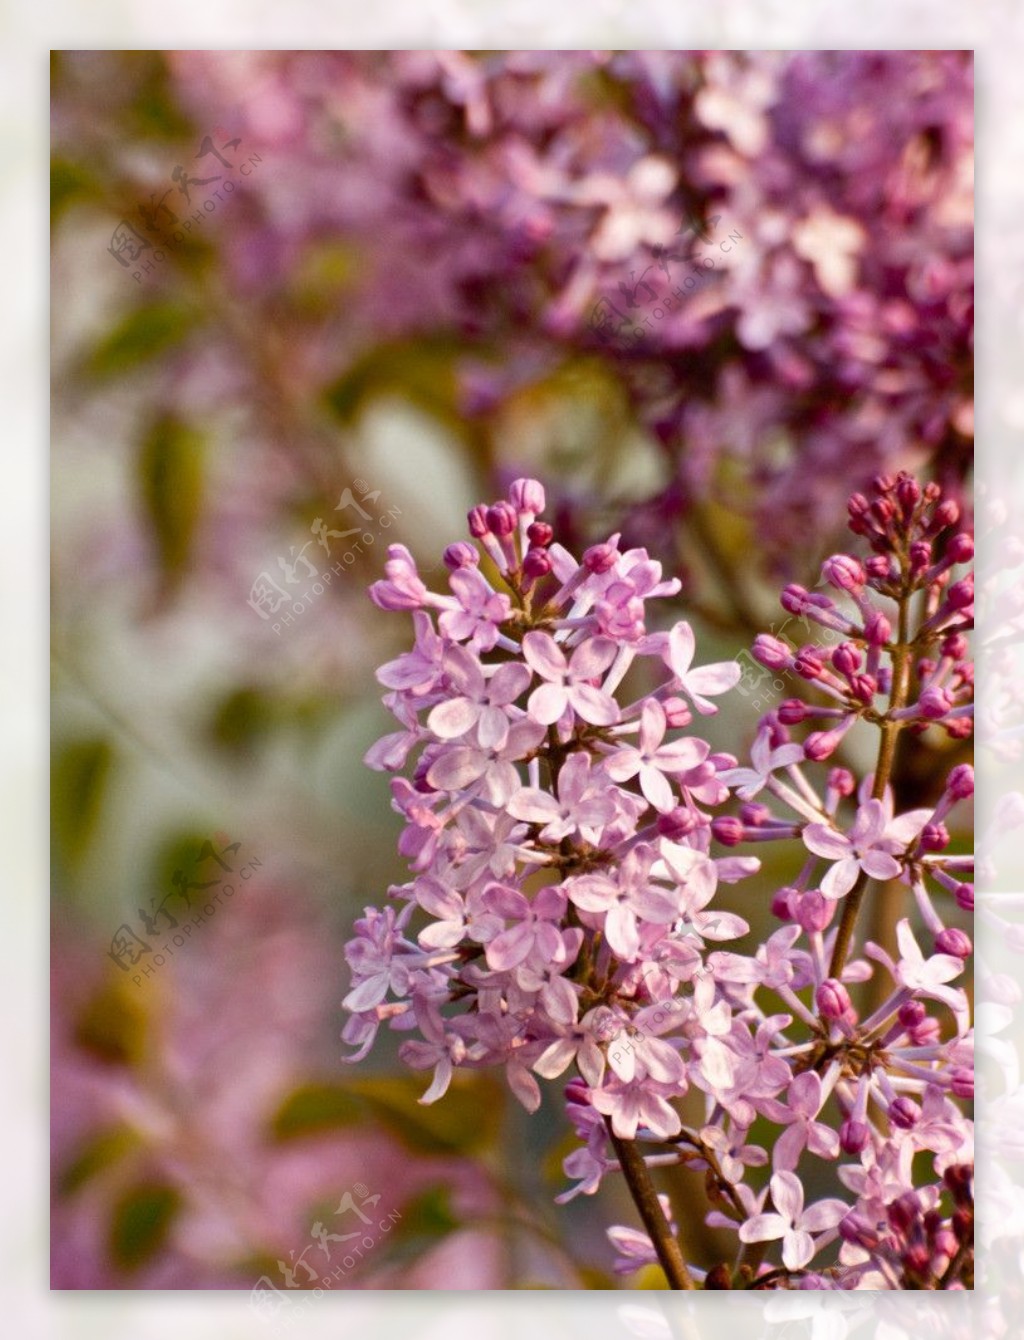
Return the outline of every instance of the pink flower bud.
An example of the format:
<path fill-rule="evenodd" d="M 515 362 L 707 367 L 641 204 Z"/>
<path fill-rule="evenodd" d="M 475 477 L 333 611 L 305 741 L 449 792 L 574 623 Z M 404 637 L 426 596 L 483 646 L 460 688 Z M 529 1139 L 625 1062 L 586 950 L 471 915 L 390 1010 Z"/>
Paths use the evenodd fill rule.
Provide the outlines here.
<path fill-rule="evenodd" d="M 777 710 L 778 719 L 783 725 L 790 726 L 800 724 L 811 715 L 811 708 L 800 699 L 793 698 L 784 701 Z"/>
<path fill-rule="evenodd" d="M 472 545 L 466 542 L 457 542 L 447 547 L 443 554 L 443 560 L 447 568 L 452 571 L 479 565 L 479 551 Z"/>
<path fill-rule="evenodd" d="M 920 1026 L 925 1020 L 927 1016 L 924 1005 L 920 1001 L 912 1000 L 903 1005 L 900 1009 L 897 1016 L 900 1023 L 905 1029 L 914 1029 Z"/>
<path fill-rule="evenodd" d="M 783 590 L 780 596 L 780 603 L 787 612 L 794 614 L 799 614 L 807 607 L 808 599 L 808 591 L 803 587 L 794 583 L 790 583 Z"/>
<path fill-rule="evenodd" d="M 757 802 L 747 802 L 742 805 L 740 811 L 741 822 L 748 827 L 761 827 L 772 819 L 772 813 L 768 806 Z"/>
<path fill-rule="evenodd" d="M 834 978 L 828 978 L 823 981 L 816 990 L 815 997 L 819 1012 L 823 1018 L 831 1021 L 843 1018 L 852 1007 L 852 1003 L 848 991 L 840 981 Z"/>
<path fill-rule="evenodd" d="M 933 687 L 924 691 L 921 695 L 917 705 L 918 712 L 923 717 L 929 720 L 938 720 L 947 715 L 953 705 L 948 693 L 940 687 Z"/>
<path fill-rule="evenodd" d="M 954 800 L 963 800 L 972 796 L 974 792 L 974 768 L 969 764 L 961 764 L 952 769 L 947 779 L 946 790 Z"/>
<path fill-rule="evenodd" d="M 608 571 L 614 567 L 619 557 L 618 551 L 610 544 L 604 543 L 592 546 L 586 550 L 583 556 L 583 565 L 591 574 L 600 574 Z"/>
<path fill-rule="evenodd" d="M 487 507 L 479 505 L 470 510 L 467 516 L 468 525 L 471 536 L 478 539 L 490 534 L 487 518 Z"/>
<path fill-rule="evenodd" d="M 924 540 L 919 540 L 910 545 L 910 563 L 912 572 L 916 574 L 925 571 L 932 563 L 932 549 L 930 543 Z"/>
<path fill-rule="evenodd" d="M 838 1226 L 839 1235 L 844 1241 L 872 1252 L 879 1244 L 879 1234 L 873 1223 L 864 1215 L 856 1211 L 851 1211 L 840 1222 Z"/>
<path fill-rule="evenodd" d="M 898 1096 L 890 1105 L 888 1111 L 889 1121 L 896 1127 L 904 1130 L 912 1128 L 918 1121 L 920 1114 L 920 1110 L 917 1104 L 911 1099 L 905 1096 Z"/>
<path fill-rule="evenodd" d="M 908 521 L 921 497 L 921 490 L 919 484 L 912 476 L 901 473 L 896 483 L 896 496 L 903 510 L 905 517 Z"/>
<path fill-rule="evenodd" d="M 744 840 L 744 827 L 741 821 L 733 816 L 718 816 L 712 822 L 711 827 L 712 835 L 724 846 L 736 846 Z"/>
<path fill-rule="evenodd" d="M 963 660 L 968 654 L 969 646 L 966 636 L 962 633 L 955 633 L 947 636 L 943 641 L 941 651 L 943 656 L 955 661 Z"/>
<path fill-rule="evenodd" d="M 919 840 L 921 851 L 931 853 L 943 850 L 950 844 L 950 834 L 943 823 L 928 823 L 922 829 Z"/>
<path fill-rule="evenodd" d="M 811 889 L 800 895 L 795 903 L 794 918 L 806 932 L 812 933 L 825 930 L 833 918 L 837 905 L 835 901 L 826 899 L 819 889 Z"/>
<path fill-rule="evenodd" d="M 843 1122 L 839 1133 L 840 1145 L 844 1153 L 851 1155 L 859 1155 L 867 1145 L 870 1133 L 869 1128 L 865 1122 L 851 1119 Z"/>
<path fill-rule="evenodd" d="M 973 1179 L 974 1171 L 971 1164 L 954 1164 L 946 1168 L 943 1174 L 943 1181 L 952 1194 L 955 1203 L 960 1206 L 970 1206 L 973 1202 Z"/>
<path fill-rule="evenodd" d="M 760 664 L 770 669 L 781 669 L 788 665 L 790 654 L 789 649 L 781 640 L 769 634 L 759 634 L 755 639 L 752 648 L 752 655 Z"/>
<path fill-rule="evenodd" d="M 539 481 L 529 478 L 520 478 L 512 482 L 509 491 L 509 500 L 518 513 L 534 516 L 544 511 L 546 503 L 546 497 L 544 487 Z"/>
<path fill-rule="evenodd" d="M 855 593 L 863 589 L 866 579 L 865 567 L 856 557 L 839 552 L 826 559 L 822 566 L 822 577 L 837 589 Z"/>
<path fill-rule="evenodd" d="M 805 646 L 800 649 L 796 655 L 794 662 L 794 669 L 802 677 L 810 681 L 818 680 L 821 676 L 824 668 L 823 658 L 820 653 L 815 647 Z"/>
<path fill-rule="evenodd" d="M 839 745 L 845 732 L 838 730 L 818 731 L 810 733 L 804 743 L 804 750 L 806 758 L 811 761 L 820 762 L 831 756 Z"/>
<path fill-rule="evenodd" d="M 782 887 L 773 896 L 771 904 L 771 912 L 777 918 L 784 921 L 794 920 L 794 912 L 799 894 L 798 890 L 787 887 Z"/>
<path fill-rule="evenodd" d="M 843 797 L 847 797 L 853 794 L 856 788 L 856 781 L 852 773 L 847 768 L 832 768 L 828 775 L 828 789 Z"/>
<path fill-rule="evenodd" d="M 692 721 L 692 714 L 686 702 L 677 696 L 672 696 L 665 699 L 663 706 L 668 727 L 674 729 L 678 729 L 689 725 Z"/>
<path fill-rule="evenodd" d="M 505 501 L 500 501 L 487 509 L 486 518 L 488 526 L 492 533 L 501 538 L 512 534 L 516 528 L 517 520 L 517 514 L 515 508 L 509 503 Z"/>
<path fill-rule="evenodd" d="M 553 528 L 548 524 L 543 522 L 534 522 L 527 528 L 527 537 L 531 545 L 538 547 L 547 547 L 552 542 L 554 535 Z"/>
<path fill-rule="evenodd" d="M 956 928 L 945 928 L 935 938 L 934 945 L 937 953 L 946 954 L 965 960 L 972 954 L 972 943 L 969 936 L 962 929 Z"/>
<path fill-rule="evenodd" d="M 933 1245 L 935 1250 L 940 1256 L 949 1260 L 955 1256 L 959 1248 L 959 1243 L 956 1235 L 950 1228 L 940 1228 L 935 1234 Z"/>
<path fill-rule="evenodd" d="M 946 499 L 936 506 L 933 515 L 931 529 L 936 533 L 946 528 L 956 525 L 960 518 L 961 510 L 957 502 L 952 499 Z"/>
<path fill-rule="evenodd" d="M 973 537 L 966 532 L 958 532 L 948 543 L 946 549 L 946 557 L 954 564 L 961 564 L 970 562 L 974 555 L 975 548 Z"/>
<path fill-rule="evenodd" d="M 958 907 L 965 911 L 973 912 L 975 908 L 974 891 L 974 886 L 970 883 L 961 883 L 956 886 L 954 893 L 954 897 Z"/>
<path fill-rule="evenodd" d="M 871 705 L 878 691 L 878 682 L 874 676 L 867 674 L 858 674 L 853 676 L 850 682 L 851 691 L 854 698 L 865 705 Z"/>
<path fill-rule="evenodd" d="M 903 1255 L 902 1262 L 905 1272 L 916 1278 L 922 1278 L 930 1275 L 931 1263 L 931 1253 L 928 1247 L 923 1243 L 915 1243 L 909 1247 Z"/>
<path fill-rule="evenodd" d="M 873 611 L 865 623 L 864 634 L 867 641 L 871 646 L 883 647 L 890 641 L 892 634 L 892 628 L 889 619 L 879 611 Z"/>
<path fill-rule="evenodd" d="M 956 610 L 964 609 L 970 606 L 974 601 L 974 579 L 972 574 L 969 574 L 962 579 L 954 583 L 949 587 L 946 598 L 946 602 L 949 607 Z"/>
<path fill-rule="evenodd" d="M 907 1191 L 903 1193 L 888 1206 L 888 1216 L 890 1224 L 900 1234 L 907 1234 L 920 1217 L 921 1209 L 920 1201 L 916 1193 Z"/>
<path fill-rule="evenodd" d="M 533 580 L 538 580 L 552 571 L 552 561 L 546 549 L 531 547 L 524 557 L 522 565 L 524 575 Z"/>
<path fill-rule="evenodd" d="M 960 1067 L 953 1070 L 951 1090 L 955 1096 L 964 1099 L 974 1099 L 974 1072 L 964 1067 Z"/>
<path fill-rule="evenodd" d="M 678 842 L 690 835 L 700 824 L 700 818 L 695 812 L 685 807 L 677 807 L 671 811 L 657 815 L 656 827 L 659 834 L 674 842 Z"/>
<path fill-rule="evenodd" d="M 867 560 L 865 565 L 867 573 L 873 581 L 882 582 L 895 579 L 898 575 L 898 571 L 889 557 L 884 555 L 872 555 Z"/>
<path fill-rule="evenodd" d="M 891 493 L 897 485 L 897 477 L 885 472 L 880 472 L 871 480 L 871 488 L 876 494 L 880 496 Z"/>
<path fill-rule="evenodd" d="M 850 642 L 843 642 L 834 648 L 831 654 L 831 661 L 836 670 L 845 677 L 850 677 L 860 668 L 863 658 L 857 646 Z"/>

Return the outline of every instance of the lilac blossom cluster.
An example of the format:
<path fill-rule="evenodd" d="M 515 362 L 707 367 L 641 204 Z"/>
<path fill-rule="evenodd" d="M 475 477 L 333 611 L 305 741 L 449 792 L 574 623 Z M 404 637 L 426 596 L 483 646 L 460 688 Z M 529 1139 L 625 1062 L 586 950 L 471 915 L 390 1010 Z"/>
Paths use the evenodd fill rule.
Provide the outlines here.
<path fill-rule="evenodd" d="M 846 494 L 895 462 L 933 469 L 951 483 L 968 469 L 973 428 L 971 386 L 973 298 L 972 67 L 970 52 L 424 51 L 247 54 L 177 53 L 170 58 L 174 86 L 202 124 L 226 121 L 272 165 L 248 185 L 252 208 L 236 215 L 224 244 L 228 280 L 242 291 L 277 290 L 296 260 L 326 240 L 354 246 L 358 262 L 345 298 L 346 322 L 296 336 L 314 370 L 366 353 L 365 337 L 407 339 L 442 330 L 451 344 L 461 413 L 495 421 L 524 389 L 545 384 L 553 363 L 576 356 L 599 362 L 626 394 L 637 419 L 665 452 L 663 479 L 629 519 L 638 537 L 662 535 L 662 526 L 711 498 L 749 507 L 762 551 L 794 571 L 794 540 L 832 525 Z M 575 482 L 582 515 L 604 509 Z M 779 507 L 798 520 L 780 544 Z"/>
<path fill-rule="evenodd" d="M 962 977 L 972 944 L 948 910 L 973 908 L 969 857 L 951 853 L 947 816 L 974 791 L 970 766 L 954 766 L 935 805 L 897 813 L 891 780 L 898 735 L 938 728 L 959 741 L 970 726 L 971 578 L 954 576 L 973 551 L 956 502 L 902 474 L 882 477 L 850 503 L 850 527 L 872 547 L 870 558 L 837 553 L 822 568 L 834 596 L 787 586 L 783 606 L 845 638 L 829 654 L 761 636 L 754 652 L 767 666 L 789 668 L 809 689 L 762 719 L 747 764 L 716 750 L 693 729 L 740 677 L 735 661 L 695 667 L 695 635 L 687 622 L 649 628 L 648 602 L 680 589 L 642 549 L 620 549 L 617 534 L 576 558 L 555 541 L 536 480 L 515 480 L 506 499 L 469 513 L 471 538 L 445 550 L 449 593 L 430 592 L 406 549 L 395 545 L 371 596 L 379 608 L 412 612 L 415 646 L 378 671 L 399 728 L 369 750 L 369 766 L 394 771 L 393 804 L 406 823 L 399 845 L 412 873 L 383 910 L 367 908 L 346 951 L 352 977 L 344 1039 L 364 1057 L 383 1022 L 407 1035 L 399 1055 L 413 1069 L 433 1072 L 422 1102 L 441 1098 L 456 1067 L 500 1067 L 528 1111 L 541 1104 L 539 1080 L 570 1075 L 564 1095 L 581 1144 L 564 1162 L 573 1184 L 559 1199 L 596 1192 L 605 1174 L 623 1173 L 645 1228 L 610 1230 L 623 1270 L 658 1261 L 673 1287 L 964 1288 L 972 1272 L 971 1125 L 962 1108 L 973 1092 L 971 1030 Z M 650 1172 L 673 1164 L 700 1170 L 710 1202 L 705 1222 L 738 1234 L 735 1263 L 689 1264 Z M 719 887 L 757 876 L 760 861 L 734 848 L 768 840 L 789 841 L 795 873 L 770 899 L 781 926 L 750 953 L 714 947 L 748 935 L 748 921 L 713 904 Z M 854 935 L 857 911 L 871 881 L 909 890 L 917 917 L 899 916 L 893 952 Z M 878 732 L 877 763 L 860 781 L 835 759 L 855 723 Z M 838 1193 L 807 1203 L 806 1185 L 832 1181 Z M 738 814 L 712 813 L 736 796 Z M 820 725 L 797 743 L 791 730 Z"/>

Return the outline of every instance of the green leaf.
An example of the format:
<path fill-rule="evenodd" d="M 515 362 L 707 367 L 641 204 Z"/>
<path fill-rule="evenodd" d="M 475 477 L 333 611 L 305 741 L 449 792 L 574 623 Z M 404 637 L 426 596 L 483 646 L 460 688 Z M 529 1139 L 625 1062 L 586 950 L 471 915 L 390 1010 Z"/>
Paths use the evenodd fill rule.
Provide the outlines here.
<path fill-rule="evenodd" d="M 366 1106 L 339 1084 L 311 1083 L 296 1089 L 284 1102 L 272 1119 L 271 1126 L 274 1139 L 281 1141 L 315 1135 L 334 1128 L 354 1125 L 363 1122 L 367 1116 Z"/>
<path fill-rule="evenodd" d="M 349 1085 L 349 1090 L 366 1101 L 376 1119 L 412 1149 L 425 1154 L 477 1153 L 489 1146 L 496 1137 L 504 1109 L 504 1091 L 494 1079 L 482 1074 L 455 1075 L 443 1100 L 428 1106 L 417 1102 L 430 1077 L 358 1079 Z"/>
<path fill-rule="evenodd" d="M 148 1022 L 143 1004 L 135 987 L 128 984 L 123 973 L 118 972 L 117 976 L 92 998 L 77 1021 L 75 1032 L 75 1043 L 101 1060 L 111 1064 L 135 1065 L 143 1058 L 148 1034 Z"/>
<path fill-rule="evenodd" d="M 180 303 L 156 302 L 134 308 L 109 332 L 93 350 L 88 362 L 88 369 L 94 377 L 104 379 L 117 376 L 155 357 L 182 340 L 195 326 L 198 318 L 195 310 Z"/>
<path fill-rule="evenodd" d="M 68 865 L 73 867 L 80 862 L 94 834 L 106 794 L 114 755 L 110 746 L 103 738 L 73 741 L 54 756 L 51 768 L 51 834 L 56 854 Z"/>
<path fill-rule="evenodd" d="M 79 165 L 63 158 L 53 158 L 50 171 L 50 206 L 51 226 L 55 225 L 68 209 L 75 203 L 81 200 L 99 198 L 99 186 L 90 173 Z"/>
<path fill-rule="evenodd" d="M 155 421 L 143 442 L 139 460 L 139 482 L 143 505 L 156 543 L 165 577 L 172 586 L 180 579 L 190 557 L 201 509 L 203 490 L 203 439 L 197 431 L 174 417 L 162 416 Z"/>
<path fill-rule="evenodd" d="M 182 1198 L 175 1186 L 165 1183 L 154 1183 L 136 1187 L 120 1200 L 115 1208 L 110 1227 L 109 1243 L 111 1255 L 116 1264 L 128 1271 L 136 1271 L 159 1252 L 166 1242 L 175 1217 L 182 1207 Z"/>
<path fill-rule="evenodd" d="M 443 335 L 432 338 L 422 337 L 410 342 L 396 341 L 376 346 L 361 358 L 328 388 L 326 395 L 328 405 L 343 422 L 351 422 L 368 400 L 387 394 L 396 394 L 420 407 L 457 429 L 464 430 L 464 422 L 456 410 L 456 387 L 453 362 L 459 346 Z"/>
<path fill-rule="evenodd" d="M 79 1147 L 78 1152 L 57 1178 L 58 1193 L 63 1197 L 71 1196 L 92 1179 L 141 1146 L 141 1139 L 137 1133 L 127 1126 L 105 1129 Z"/>

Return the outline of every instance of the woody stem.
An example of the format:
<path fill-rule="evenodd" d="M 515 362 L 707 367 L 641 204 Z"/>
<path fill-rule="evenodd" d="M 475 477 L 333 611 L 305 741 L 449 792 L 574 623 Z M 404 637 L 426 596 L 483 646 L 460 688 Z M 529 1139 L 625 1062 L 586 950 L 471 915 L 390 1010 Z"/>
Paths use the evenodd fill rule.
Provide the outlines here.
<path fill-rule="evenodd" d="M 687 1267 L 678 1242 L 672 1232 L 657 1196 L 646 1165 L 634 1141 L 622 1139 L 615 1134 L 610 1117 L 605 1117 L 606 1123 L 612 1145 L 633 1199 L 671 1288 L 682 1290 L 695 1290 L 697 1286 Z"/>

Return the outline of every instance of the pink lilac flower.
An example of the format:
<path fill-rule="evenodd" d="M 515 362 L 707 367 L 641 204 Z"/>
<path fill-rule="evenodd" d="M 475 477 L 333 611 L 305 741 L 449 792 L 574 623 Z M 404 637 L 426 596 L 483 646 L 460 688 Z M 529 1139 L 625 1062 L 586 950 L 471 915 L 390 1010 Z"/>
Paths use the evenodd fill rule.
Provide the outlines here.
<path fill-rule="evenodd" d="M 792 1171 L 780 1171 L 773 1174 L 770 1183 L 770 1194 L 775 1211 L 755 1215 L 743 1222 L 739 1231 L 740 1241 L 750 1243 L 782 1239 L 782 1262 L 789 1270 L 799 1270 L 807 1266 L 824 1241 L 835 1236 L 835 1230 L 849 1208 L 844 1202 L 834 1198 L 827 1198 L 805 1208 L 803 1185 Z"/>

